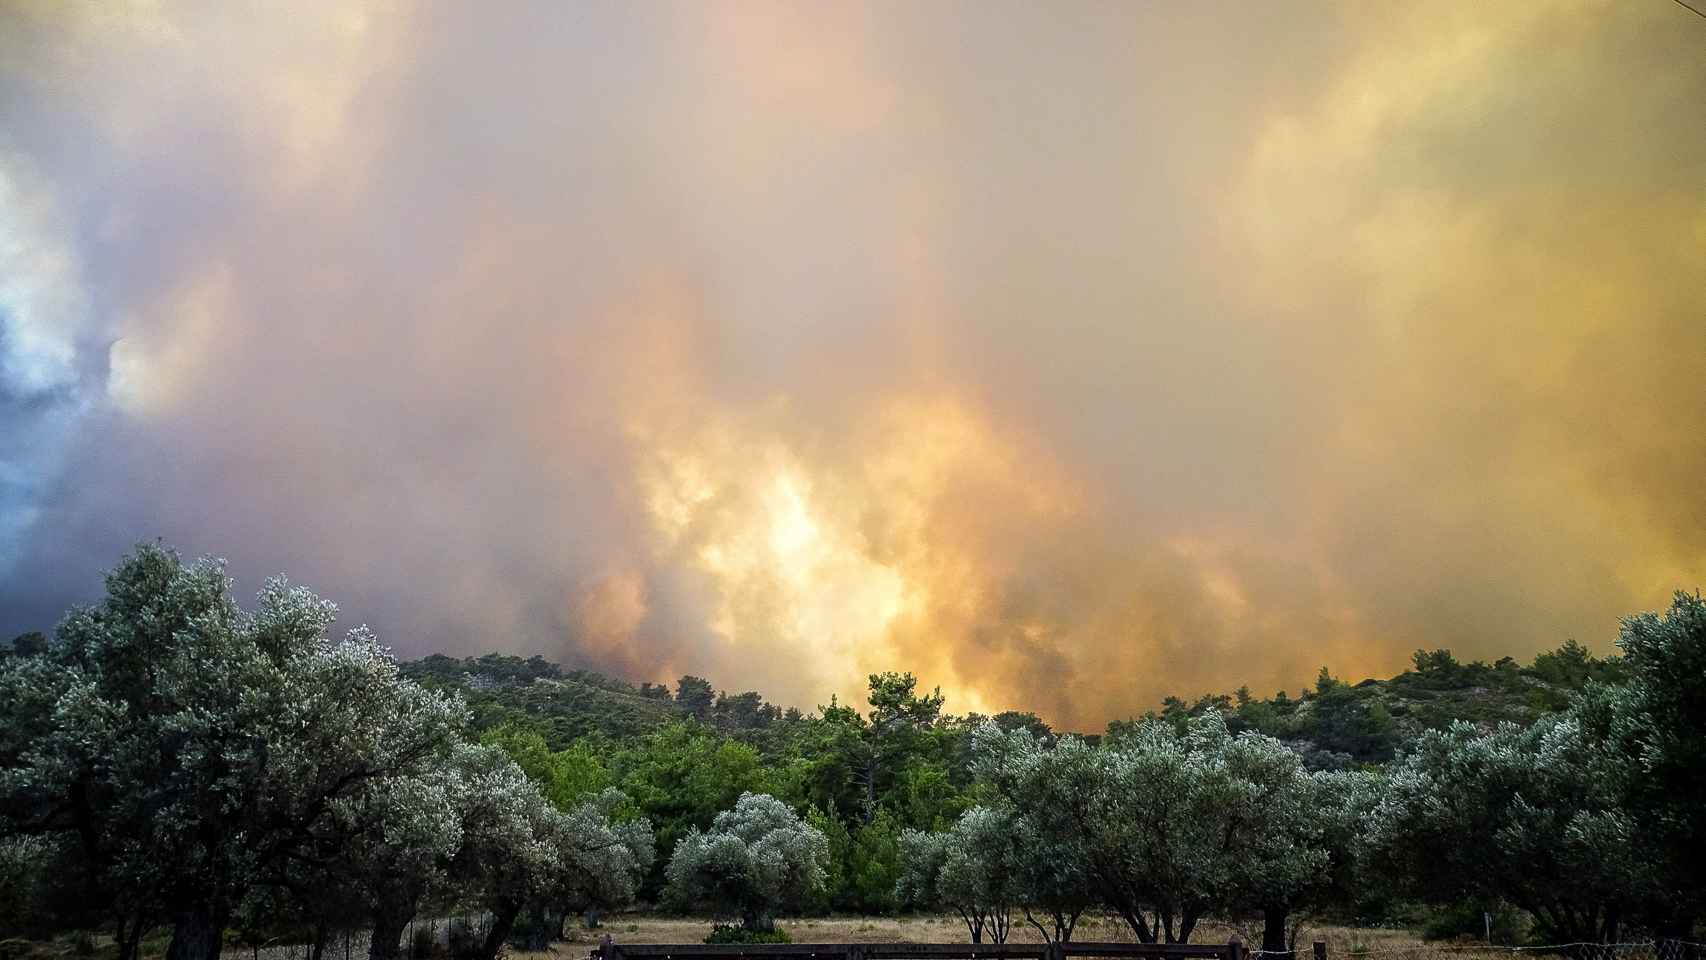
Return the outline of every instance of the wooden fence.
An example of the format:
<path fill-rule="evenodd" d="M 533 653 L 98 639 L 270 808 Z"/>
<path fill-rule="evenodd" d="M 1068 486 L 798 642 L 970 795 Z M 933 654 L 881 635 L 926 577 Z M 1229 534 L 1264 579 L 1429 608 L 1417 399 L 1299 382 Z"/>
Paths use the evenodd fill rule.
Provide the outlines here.
<path fill-rule="evenodd" d="M 749 944 L 618 944 L 607 938 L 591 954 L 592 960 L 787 960 L 1066 960 L 1070 958 L 1109 958 L 1113 960 L 1248 960 L 1248 952 L 1236 938 L 1225 944 L 1149 944 L 1118 942 L 1018 943 L 992 944 L 958 943 L 819 943 Z"/>

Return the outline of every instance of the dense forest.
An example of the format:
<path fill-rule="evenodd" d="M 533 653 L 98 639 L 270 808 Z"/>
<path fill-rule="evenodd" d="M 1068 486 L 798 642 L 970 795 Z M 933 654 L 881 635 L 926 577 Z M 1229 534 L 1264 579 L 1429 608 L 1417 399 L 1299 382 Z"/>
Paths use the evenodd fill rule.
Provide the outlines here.
<path fill-rule="evenodd" d="M 221 564 L 143 545 L 111 571 L 101 603 L 70 612 L 53 634 L 16 637 L 0 660 L 0 935 L 37 937 L 72 928 L 111 933 L 120 960 L 142 957 L 153 930 L 169 931 L 169 960 L 209 960 L 227 946 L 293 934 L 321 949 L 337 930 L 370 930 L 374 960 L 396 957 L 406 921 L 477 906 L 496 921 L 451 945 L 457 956 L 493 958 L 509 943 L 536 946 L 603 912 L 641 904 L 735 920 L 719 937 L 768 940 L 780 913 L 939 911 L 959 915 L 971 940 L 1004 940 L 1017 924 L 1065 940 L 1086 912 L 1117 916 L 1140 942 L 1186 942 L 1205 917 L 1252 918 L 1267 950 L 1288 950 L 1304 918 L 1411 925 L 1439 937 L 1491 934 L 1502 942 L 1559 943 L 1690 937 L 1706 891 L 1702 770 L 1706 770 L 1706 603 L 1681 593 L 1668 611 L 1625 620 L 1616 656 L 1600 658 L 1572 640 L 1529 661 L 1460 662 L 1448 650 L 1422 650 L 1400 676 L 1349 684 L 1322 669 L 1312 688 L 1260 697 L 1246 690 L 1173 699 L 1097 732 L 1058 732 L 1034 713 L 958 714 L 909 672 L 872 674 L 865 703 L 787 709 L 690 675 L 667 687 L 502 654 L 396 662 L 367 630 L 331 639 L 332 605 L 279 579 L 266 585 L 252 613 L 237 605 Z"/>

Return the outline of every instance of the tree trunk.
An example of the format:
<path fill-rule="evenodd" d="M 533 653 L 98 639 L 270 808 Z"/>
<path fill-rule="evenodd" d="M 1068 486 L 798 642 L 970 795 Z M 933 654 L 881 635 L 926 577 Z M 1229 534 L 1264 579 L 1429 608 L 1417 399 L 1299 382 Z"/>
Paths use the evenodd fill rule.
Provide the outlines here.
<path fill-rule="evenodd" d="M 166 960 L 220 960 L 226 918 L 225 912 L 206 905 L 198 905 L 174 912 L 172 937 L 167 949 Z"/>
<path fill-rule="evenodd" d="M 492 920 L 483 942 L 482 955 L 486 960 L 495 960 L 499 952 L 507 940 L 521 909 L 521 903 L 503 904 L 492 912 Z"/>
<path fill-rule="evenodd" d="M 528 923 L 525 929 L 522 949 L 529 952 L 540 952 L 545 950 L 549 943 L 550 935 L 549 919 L 543 904 L 535 904 L 529 912 Z"/>
<path fill-rule="evenodd" d="M 1603 921 L 1601 942 L 1608 944 L 1617 943 L 1619 939 L 1620 923 L 1620 916 L 1618 910 L 1614 907 L 1608 907 Z"/>
<path fill-rule="evenodd" d="M 400 910 L 393 909 L 376 911 L 370 938 L 369 960 L 396 960 L 404 951 L 401 942 L 404 931 L 412 918 Z"/>
<path fill-rule="evenodd" d="M 1070 911 L 1058 911 L 1054 912 L 1055 942 L 1060 943 L 1066 943 L 1072 940 L 1075 927 L 1083 910 L 1079 909 Z"/>
<path fill-rule="evenodd" d="M 1271 905 L 1264 908 L 1263 913 L 1264 923 L 1262 949 L 1263 953 L 1282 953 L 1288 951 L 1287 932 L 1288 911 L 1285 907 Z"/>
<path fill-rule="evenodd" d="M 874 821 L 877 804 L 876 793 L 877 761 L 874 756 L 866 765 L 865 778 L 866 796 L 863 813 L 863 825 L 870 826 Z"/>
<path fill-rule="evenodd" d="M 1141 910 L 1135 911 L 1122 910 L 1119 912 L 1132 931 L 1138 942 L 1146 944 L 1154 944 L 1157 939 L 1157 932 L 1155 928 L 1151 927 Z"/>
<path fill-rule="evenodd" d="M 1039 932 L 1046 944 L 1063 944 L 1071 941 L 1074 927 L 1079 915 L 1077 911 L 1052 910 L 1049 915 L 1052 925 L 1052 929 L 1044 924 L 1029 908 L 1025 906 L 1023 913 L 1025 920 Z"/>
<path fill-rule="evenodd" d="M 139 913 L 132 922 L 130 918 L 120 918 L 115 943 L 117 949 L 117 960 L 138 960 L 140 944 L 144 930 L 145 918 Z"/>
<path fill-rule="evenodd" d="M 774 931 L 774 919 L 767 911 L 759 910 L 748 910 L 743 915 L 742 922 L 744 927 L 749 931 L 763 933 L 769 933 Z"/>

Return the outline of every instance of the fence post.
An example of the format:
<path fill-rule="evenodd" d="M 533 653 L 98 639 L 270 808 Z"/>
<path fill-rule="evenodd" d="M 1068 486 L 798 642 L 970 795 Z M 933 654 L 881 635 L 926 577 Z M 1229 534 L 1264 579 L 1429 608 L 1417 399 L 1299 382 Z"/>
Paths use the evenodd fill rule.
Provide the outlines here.
<path fill-rule="evenodd" d="M 1046 954 L 1047 960 L 1065 960 L 1065 952 L 1064 945 L 1057 940 L 1048 944 Z"/>
<path fill-rule="evenodd" d="M 1325 942 L 1317 940 L 1313 942 L 1313 956 L 1314 960 L 1327 960 L 1327 947 Z"/>
<path fill-rule="evenodd" d="M 1244 960 L 1245 952 L 1240 938 L 1235 934 L 1229 938 L 1227 946 L 1227 960 Z"/>

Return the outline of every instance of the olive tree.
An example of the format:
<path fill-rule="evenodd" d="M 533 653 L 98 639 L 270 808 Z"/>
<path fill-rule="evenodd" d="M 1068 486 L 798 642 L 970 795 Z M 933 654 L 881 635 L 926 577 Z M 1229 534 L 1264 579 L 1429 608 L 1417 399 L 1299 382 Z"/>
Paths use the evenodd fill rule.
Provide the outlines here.
<path fill-rule="evenodd" d="M 162 920 L 173 927 L 167 960 L 215 960 L 233 910 L 255 886 L 284 874 L 284 863 L 301 855 L 340 803 L 381 780 L 420 772 L 445 751 L 464 712 L 458 702 L 402 679 L 389 653 L 363 628 L 336 642 L 326 637 L 334 605 L 280 579 L 267 583 L 252 614 L 239 609 L 220 560 L 185 563 L 165 547 L 139 546 L 107 576 L 103 601 L 68 614 L 43 653 L 0 663 L 0 833 L 64 837 L 76 853 L 76 870 L 95 902 L 113 904 L 121 958 L 133 958 L 143 931 Z"/>
<path fill-rule="evenodd" d="M 707 832 L 692 828 L 679 840 L 666 869 L 666 898 L 679 907 L 707 909 L 721 916 L 738 916 L 746 930 L 771 931 L 777 911 L 797 908 L 825 887 L 829 857 L 828 841 L 823 833 L 797 816 L 787 805 L 767 794 L 743 793 L 733 809 L 718 814 Z"/>
<path fill-rule="evenodd" d="M 425 902 L 449 893 L 447 864 L 460 842 L 462 824 L 457 812 L 459 755 L 467 746 L 457 743 L 444 760 L 415 775 L 378 779 L 330 804 L 330 814 L 314 827 L 312 841 L 290 857 L 245 899 L 238 923 L 242 943 L 268 943 L 282 925 L 306 928 L 309 960 L 319 960 L 332 934 L 366 927 L 370 960 L 391 960 L 400 955 L 403 931 Z"/>
<path fill-rule="evenodd" d="M 973 943 L 982 943 L 987 935 L 992 942 L 1005 943 L 1010 930 L 1013 907 L 1022 899 L 1018 858 L 1015 852 L 1013 815 L 1010 810 L 984 806 L 967 810 L 950 830 L 937 832 L 906 830 L 901 835 L 901 871 L 895 894 L 903 903 L 924 908 L 951 908 L 963 919 Z"/>
<path fill-rule="evenodd" d="M 575 809 L 582 815 L 600 819 L 617 844 L 588 851 L 582 868 L 566 877 L 561 896 L 558 930 L 560 934 L 568 916 L 584 912 L 592 924 L 599 912 L 620 909 L 633 901 L 642 882 L 651 869 L 655 858 L 655 835 L 649 820 L 636 814 L 627 796 L 617 788 L 608 788 L 586 797 Z"/>
<path fill-rule="evenodd" d="M 1187 942 L 1199 918 L 1215 905 L 1232 878 L 1225 859 L 1232 814 L 1241 799 L 1237 785 L 1214 762 L 1192 751 L 1191 738 L 1162 723 L 1144 723 L 1125 733 L 1117 743 L 1100 749 L 1068 736 L 1047 750 L 1022 731 L 1003 733 L 991 725 L 978 730 L 981 772 L 1035 829 L 1077 853 L 1100 901 L 1124 919 L 1140 942 Z"/>
<path fill-rule="evenodd" d="M 613 826 L 603 807 L 620 801 L 604 795 L 565 813 L 552 806 L 525 773 L 498 748 L 468 745 L 458 750 L 455 806 L 461 823 L 461 841 L 449 865 L 449 874 L 467 896 L 480 902 L 493 916 L 482 946 L 482 956 L 496 957 L 525 915 L 524 946 L 539 950 L 547 933 L 560 927 L 553 919 L 564 904 L 581 899 L 614 906 L 630 902 L 650 859 L 650 827 L 644 820 Z"/>
<path fill-rule="evenodd" d="M 1591 685 L 1571 708 L 1589 735 L 1605 743 L 1623 770 L 1639 771 L 1628 779 L 1625 805 L 1641 824 L 1642 856 L 1660 879 L 1658 891 L 1640 910 L 1643 920 L 1660 936 L 1691 939 L 1696 921 L 1706 909 L 1706 818 L 1700 815 L 1701 797 L 1706 794 L 1706 683 L 1706 602 L 1697 594 L 1677 593 L 1665 613 L 1647 613 L 1625 620 L 1617 642 L 1630 675 L 1628 682 L 1617 686 Z"/>
<path fill-rule="evenodd" d="M 369 950 L 370 960 L 392 960 L 400 954 L 400 942 L 405 928 L 415 917 L 423 901 L 446 888 L 448 863 L 461 843 L 463 825 L 459 810 L 459 759 L 467 746 L 457 745 L 447 762 L 418 776 L 390 778 L 355 796 L 340 799 L 318 845 L 328 873 L 335 871 L 348 898 L 361 907 L 370 925 Z"/>
<path fill-rule="evenodd" d="M 1223 725 L 1203 723 L 1194 747 L 1220 765 L 1236 786 L 1241 806 L 1232 812 L 1231 827 L 1223 854 L 1232 869 L 1231 883 L 1225 892 L 1227 908 L 1261 914 L 1263 921 L 1263 952 L 1295 951 L 1296 923 L 1307 913 L 1325 907 L 1343 892 L 1353 863 L 1353 840 L 1359 819 L 1372 803 L 1373 776 L 1357 772 L 1315 772 L 1306 771 L 1300 755 L 1274 738 L 1250 731 L 1232 737 Z"/>
<path fill-rule="evenodd" d="M 1057 835 L 1040 828 L 1034 818 L 1019 815 L 1011 817 L 1013 854 L 1016 859 L 1019 893 L 1026 922 L 1036 929 L 1046 943 L 1063 943 L 1071 940 L 1078 921 L 1084 912 L 1098 902 L 1082 850 L 1074 837 Z"/>
<path fill-rule="evenodd" d="M 1507 901 L 1533 914 L 1545 937 L 1566 942 L 1615 942 L 1621 923 L 1652 896 L 1654 884 L 1650 861 L 1641 854 L 1641 826 L 1621 803 L 1632 768 L 1586 732 L 1577 716 L 1545 718 L 1526 728 L 1506 723 L 1487 733 L 1464 721 L 1423 733 L 1392 766 L 1383 793 L 1366 822 L 1365 854 L 1377 872 L 1395 879 L 1403 891 L 1427 902 L 1449 904 L 1466 900 Z"/>
<path fill-rule="evenodd" d="M 1378 884 L 1370 884 L 1365 866 L 1360 858 L 1368 820 L 1384 789 L 1384 773 L 1372 770 L 1318 770 L 1310 772 L 1314 783 L 1314 809 L 1321 828 L 1319 841 L 1327 851 L 1326 869 L 1298 892 L 1294 906 L 1315 916 L 1331 911 L 1361 910 L 1372 894 L 1377 898 L 1381 892 Z M 1288 949 L 1295 949 L 1297 923 L 1294 919 L 1288 934 Z"/>
<path fill-rule="evenodd" d="M 654 857 L 654 835 L 649 822 L 643 818 L 619 819 L 616 810 L 628 803 L 619 790 L 608 789 L 580 804 L 568 815 L 559 847 L 563 867 L 550 901 L 565 910 L 617 910 L 633 902 Z"/>
<path fill-rule="evenodd" d="M 491 912 L 493 918 L 479 952 L 486 958 L 495 958 L 509 938 L 524 908 L 550 897 L 558 877 L 558 840 L 564 832 L 563 815 L 550 805 L 533 782 L 497 748 L 481 746 L 460 750 L 457 757 L 460 776 L 457 809 L 462 827 L 460 844 L 451 862 L 451 874 L 465 895 Z"/>
<path fill-rule="evenodd" d="M 1158 720 L 1127 726 L 1100 748 L 1067 736 L 1050 748 L 1023 730 L 1005 731 L 988 724 L 974 733 L 975 771 L 1012 807 L 1026 902 L 1055 914 L 1055 938 L 1070 936 L 1072 909 L 1094 899 L 1122 916 L 1140 942 L 1186 942 L 1207 912 L 1249 908 L 1264 914 L 1268 949 L 1285 949 L 1287 918 L 1320 888 L 1336 858 L 1321 810 L 1325 783 L 1309 775 L 1296 755 L 1276 740 L 1250 731 L 1234 737 L 1213 712 L 1178 727 Z"/>

